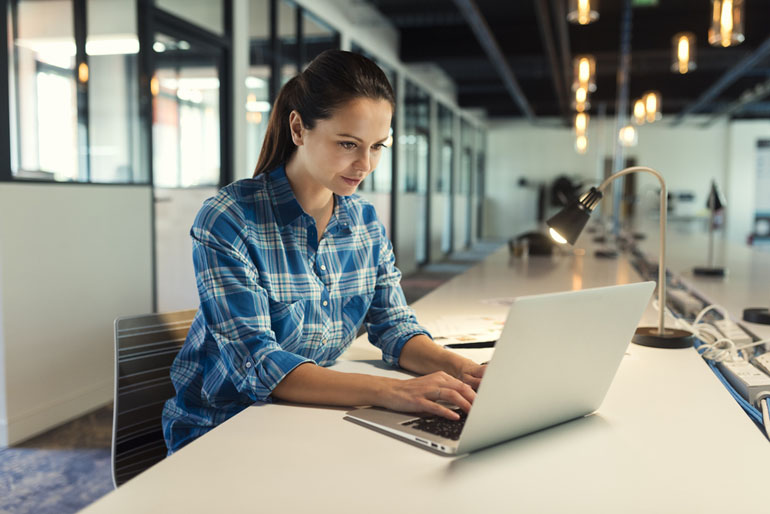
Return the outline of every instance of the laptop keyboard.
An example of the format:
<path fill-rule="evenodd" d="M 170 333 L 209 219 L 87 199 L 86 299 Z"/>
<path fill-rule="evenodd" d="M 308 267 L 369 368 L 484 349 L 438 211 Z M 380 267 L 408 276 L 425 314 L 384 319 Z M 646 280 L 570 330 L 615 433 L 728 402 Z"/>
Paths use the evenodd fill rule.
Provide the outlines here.
<path fill-rule="evenodd" d="M 467 413 L 459 409 L 453 410 L 460 415 L 460 419 L 456 420 L 452 420 L 436 415 L 432 415 L 414 419 L 403 423 L 404 426 L 409 426 L 412 428 L 433 434 L 451 440 L 458 440 L 467 418 Z"/>

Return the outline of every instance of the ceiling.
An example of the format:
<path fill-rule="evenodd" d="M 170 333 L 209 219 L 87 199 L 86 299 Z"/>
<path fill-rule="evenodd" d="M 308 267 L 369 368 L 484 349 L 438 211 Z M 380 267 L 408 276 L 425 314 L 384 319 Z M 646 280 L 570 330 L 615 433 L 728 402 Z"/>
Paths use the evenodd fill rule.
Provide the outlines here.
<path fill-rule="evenodd" d="M 455 81 L 460 107 L 484 109 L 490 117 L 522 117 L 531 114 L 533 118 L 560 116 L 567 122 L 573 116 L 570 107 L 572 74 L 571 57 L 588 52 L 596 57 L 596 90 L 590 97 L 593 113 L 603 103 L 610 114 L 615 112 L 624 7 L 624 0 L 602 0 L 599 4 L 599 20 L 586 26 L 566 23 L 566 0 L 369 0 L 400 32 L 400 59 L 406 63 L 435 62 Z M 680 121 L 684 114 L 708 114 L 707 121 L 727 116 L 734 118 L 770 118 L 770 0 L 745 0 L 745 41 L 736 47 L 718 48 L 709 46 L 707 39 L 711 10 L 709 0 L 658 0 L 658 5 L 631 7 L 629 96 L 631 102 L 648 90 L 661 91 L 663 114 Z M 696 36 L 696 70 L 683 75 L 671 71 L 672 36 L 679 31 L 692 31 Z M 472 29 L 472 17 L 462 3 L 478 13 L 503 55 L 495 66 Z M 507 65 L 514 79 L 514 87 L 499 71 Z M 753 93 L 752 101 L 738 104 L 739 97 Z M 511 90 L 520 85 L 521 95 L 517 101 Z M 753 60 L 750 66 L 741 62 L 743 58 Z M 631 4 L 656 2 L 633 0 Z M 720 80 L 726 87 L 716 88 Z"/>

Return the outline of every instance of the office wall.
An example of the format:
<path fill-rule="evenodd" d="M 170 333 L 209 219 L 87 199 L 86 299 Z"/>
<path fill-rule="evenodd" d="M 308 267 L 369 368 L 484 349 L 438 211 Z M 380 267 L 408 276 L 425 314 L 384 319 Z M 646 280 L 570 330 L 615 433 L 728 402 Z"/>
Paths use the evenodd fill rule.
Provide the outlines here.
<path fill-rule="evenodd" d="M 192 240 L 189 234 L 194 220 L 204 201 L 216 194 L 216 188 L 203 187 L 187 189 L 169 189 L 155 188 L 156 241 L 157 311 L 162 312 L 196 308 L 200 305 L 192 258 Z"/>
<path fill-rule="evenodd" d="M 0 192 L 0 338 L 5 394 L 0 403 L 6 409 L 0 423 L 0 445 L 12 444 L 104 404 L 113 397 L 113 321 L 117 316 L 146 313 L 152 309 L 150 225 L 151 194 L 149 186 L 101 186 L 93 185 L 1 184 Z"/>
<path fill-rule="evenodd" d="M 574 135 L 571 129 L 556 126 L 558 120 L 550 119 L 537 126 L 521 121 L 499 121 L 490 123 L 484 236 L 507 238 L 528 229 L 536 219 L 536 190 L 518 186 L 519 178 L 550 184 L 556 176 L 563 174 L 585 180 L 586 184 L 598 182 L 603 172 L 603 156 L 611 157 L 614 140 L 614 120 L 592 120 L 589 129 L 589 147 L 586 154 L 580 155 L 574 151 Z M 640 127 L 638 146 L 627 149 L 625 157 L 636 159 L 637 164 L 655 168 L 663 174 L 670 192 L 693 192 L 696 199 L 686 204 L 680 204 L 674 214 L 686 217 L 704 215 L 710 180 L 714 178 L 725 192 L 747 176 L 744 168 L 750 167 L 753 174 L 755 164 L 746 155 L 757 134 L 768 125 L 721 121 L 704 128 L 701 119 L 696 117 L 674 128 L 664 121 Z M 638 213 L 643 216 L 654 216 L 657 211 L 657 180 L 652 176 L 638 175 L 637 190 L 641 198 Z M 732 209 L 728 209 L 729 238 L 739 240 L 745 231 L 743 216 L 736 219 L 736 213 L 746 209 L 745 201 L 736 193 Z"/>
<path fill-rule="evenodd" d="M 738 242 L 745 242 L 748 236 L 752 232 L 755 210 L 755 191 L 757 160 L 757 149 L 756 142 L 760 139 L 770 139 L 770 120 L 747 121 L 735 121 L 729 125 L 729 139 L 727 157 L 727 168 L 729 172 L 725 186 L 727 231 L 731 239 Z"/>

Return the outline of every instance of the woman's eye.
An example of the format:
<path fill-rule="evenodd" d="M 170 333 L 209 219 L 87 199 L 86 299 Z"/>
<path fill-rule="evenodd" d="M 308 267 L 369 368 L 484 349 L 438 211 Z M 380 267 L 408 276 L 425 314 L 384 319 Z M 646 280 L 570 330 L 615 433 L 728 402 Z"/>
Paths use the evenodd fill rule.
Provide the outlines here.
<path fill-rule="evenodd" d="M 375 145 L 374 145 L 372 149 L 375 151 L 379 151 L 386 147 L 384 146 L 386 145 L 379 143 Z"/>
<path fill-rule="evenodd" d="M 352 142 L 340 142 L 339 145 L 344 148 L 348 150 L 354 149 L 356 146 L 356 144 Z"/>

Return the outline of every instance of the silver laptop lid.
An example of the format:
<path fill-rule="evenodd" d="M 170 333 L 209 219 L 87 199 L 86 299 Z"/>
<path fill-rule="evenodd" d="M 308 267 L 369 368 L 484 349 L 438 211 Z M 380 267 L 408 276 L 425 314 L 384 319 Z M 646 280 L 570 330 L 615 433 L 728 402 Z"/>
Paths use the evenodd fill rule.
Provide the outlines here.
<path fill-rule="evenodd" d="M 655 287 L 654 281 L 517 298 L 512 305 L 500 339 L 495 346 L 494 356 L 488 367 L 458 444 L 457 453 L 468 452 L 591 413 L 599 407 L 606 394 L 636 327 Z"/>

